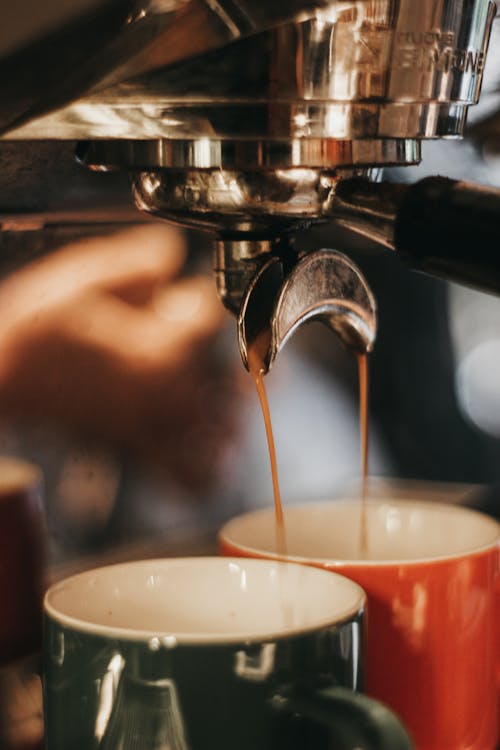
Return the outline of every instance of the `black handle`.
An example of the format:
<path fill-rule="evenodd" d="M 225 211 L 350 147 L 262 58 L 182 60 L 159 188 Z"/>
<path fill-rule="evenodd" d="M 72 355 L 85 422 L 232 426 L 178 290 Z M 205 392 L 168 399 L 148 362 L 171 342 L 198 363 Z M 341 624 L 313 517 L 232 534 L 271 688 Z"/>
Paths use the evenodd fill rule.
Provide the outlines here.
<path fill-rule="evenodd" d="M 382 704 L 362 694 L 343 687 L 328 687 L 318 689 L 311 694 L 297 694 L 284 690 L 274 696 L 273 703 L 277 709 L 301 714 L 329 729 L 332 745 L 339 750 L 413 750 L 413 743 L 401 722 L 392 711 Z"/>
<path fill-rule="evenodd" d="M 499 294 L 500 290 L 500 190 L 440 177 L 429 177 L 408 188 L 397 214 L 395 226 L 395 247 L 411 267 Z"/>

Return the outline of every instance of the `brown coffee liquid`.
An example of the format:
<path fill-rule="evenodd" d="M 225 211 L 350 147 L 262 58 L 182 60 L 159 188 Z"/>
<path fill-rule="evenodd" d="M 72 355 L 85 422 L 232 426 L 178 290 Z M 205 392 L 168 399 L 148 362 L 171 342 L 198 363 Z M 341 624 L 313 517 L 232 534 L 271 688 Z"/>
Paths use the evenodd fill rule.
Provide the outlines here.
<path fill-rule="evenodd" d="M 248 349 L 248 357 L 249 371 L 255 383 L 263 417 L 268 445 L 274 497 L 277 537 L 276 541 L 278 554 L 284 557 L 287 552 L 283 511 L 280 490 L 275 446 L 270 412 L 264 380 L 265 367 L 264 360 L 269 347 L 270 332 L 264 330 L 252 343 Z M 367 531 L 366 504 L 368 469 L 369 387 L 368 358 L 367 353 L 359 353 L 357 357 L 359 382 L 360 423 L 361 469 L 361 493 L 362 507 L 360 523 L 360 557 L 367 557 Z"/>
<path fill-rule="evenodd" d="M 359 413 L 360 423 L 361 470 L 361 496 L 362 506 L 360 524 L 360 557 L 366 557 L 368 544 L 367 535 L 367 515 L 366 504 L 367 488 L 368 466 L 368 446 L 369 442 L 368 438 L 369 422 L 369 386 L 368 355 L 364 353 L 357 354 L 359 385 L 359 399 L 360 409 Z"/>
<path fill-rule="evenodd" d="M 286 546 L 284 520 L 279 481 L 275 445 L 270 412 L 264 380 L 265 367 L 264 359 L 269 348 L 270 332 L 264 331 L 249 345 L 248 355 L 249 372 L 253 379 L 257 390 L 266 432 L 270 463 L 275 507 L 277 552 L 281 556 L 286 556 Z"/>

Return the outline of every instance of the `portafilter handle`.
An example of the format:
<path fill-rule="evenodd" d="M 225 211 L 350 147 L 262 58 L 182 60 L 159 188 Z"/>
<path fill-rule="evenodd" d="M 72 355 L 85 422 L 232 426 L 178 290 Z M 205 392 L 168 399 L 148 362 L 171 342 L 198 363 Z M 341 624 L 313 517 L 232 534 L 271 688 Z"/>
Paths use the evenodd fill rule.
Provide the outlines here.
<path fill-rule="evenodd" d="M 297 329 L 311 321 L 320 321 L 337 334 L 345 346 L 357 352 L 365 353 L 371 350 L 375 340 L 377 328 L 376 300 L 358 267 L 346 256 L 336 251 L 323 249 L 304 255 L 284 278 L 281 260 L 275 256 L 271 257 L 255 276 L 245 293 L 238 318 L 238 341 L 243 362 L 248 370 L 249 351 L 252 346 L 259 346 L 259 358 L 266 373 L 270 369 L 278 353 Z"/>
<path fill-rule="evenodd" d="M 428 177 L 412 185 L 401 185 L 389 183 L 372 183 L 363 179 L 347 179 L 338 185 L 331 216 L 336 222 L 396 252 L 411 268 L 500 295 L 500 190 L 443 177 Z"/>

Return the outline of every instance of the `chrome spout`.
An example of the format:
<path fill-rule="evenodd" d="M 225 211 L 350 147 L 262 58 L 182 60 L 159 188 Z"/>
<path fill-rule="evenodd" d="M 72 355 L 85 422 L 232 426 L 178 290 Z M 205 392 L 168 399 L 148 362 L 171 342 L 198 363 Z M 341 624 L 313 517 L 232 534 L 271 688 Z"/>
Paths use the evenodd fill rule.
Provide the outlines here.
<path fill-rule="evenodd" d="M 249 348 L 257 342 L 260 348 L 259 357 L 266 372 L 270 369 L 277 355 L 295 332 L 305 324 L 315 321 L 321 322 L 337 334 L 347 348 L 363 353 L 371 351 L 376 338 L 377 324 L 376 302 L 370 288 L 357 266 L 348 258 L 339 252 L 324 249 L 305 255 L 284 279 L 280 262 L 277 258 L 272 258 L 255 277 L 244 298 L 238 320 L 238 340 L 243 363 L 248 370 Z"/>

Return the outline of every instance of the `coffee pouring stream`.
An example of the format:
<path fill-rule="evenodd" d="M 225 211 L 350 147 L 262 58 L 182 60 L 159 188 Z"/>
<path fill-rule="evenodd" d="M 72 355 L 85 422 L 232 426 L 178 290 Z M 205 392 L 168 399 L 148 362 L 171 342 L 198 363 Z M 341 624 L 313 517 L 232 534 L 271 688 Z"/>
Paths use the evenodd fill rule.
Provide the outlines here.
<path fill-rule="evenodd" d="M 318 320 L 337 333 L 344 345 L 358 353 L 358 361 L 365 360 L 374 343 L 377 325 L 375 300 L 359 269 L 345 255 L 329 250 L 320 250 L 304 256 L 288 270 L 285 258 L 271 257 L 260 269 L 251 281 L 243 298 L 238 319 L 238 342 L 243 363 L 254 380 L 262 411 L 268 445 L 276 516 L 276 536 L 277 548 L 282 556 L 286 556 L 286 538 L 275 445 L 270 411 L 263 377 L 270 369 L 278 353 L 293 334 L 301 325 Z M 362 448 L 365 443 L 367 417 L 361 409 Z M 363 487 L 366 479 L 367 463 L 363 460 Z M 365 388 L 365 404 L 368 392 Z"/>

